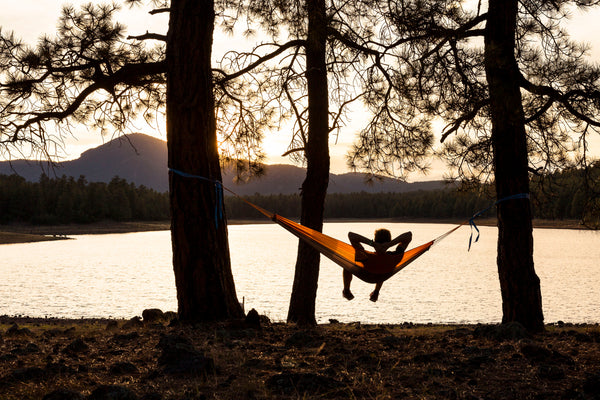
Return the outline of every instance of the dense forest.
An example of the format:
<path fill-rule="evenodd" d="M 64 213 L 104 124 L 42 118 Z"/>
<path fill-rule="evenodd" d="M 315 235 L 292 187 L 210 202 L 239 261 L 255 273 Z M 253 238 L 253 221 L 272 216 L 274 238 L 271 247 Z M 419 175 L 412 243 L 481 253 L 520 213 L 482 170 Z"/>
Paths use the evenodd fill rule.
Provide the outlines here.
<path fill-rule="evenodd" d="M 109 183 L 97 182 L 87 182 L 83 176 L 76 180 L 72 177 L 50 178 L 43 174 L 37 183 L 29 182 L 17 175 L 0 175 L 0 223 L 4 224 L 18 222 L 22 223 L 43 224 L 89 223 L 105 220 L 121 221 L 144 220 L 165 220 L 169 218 L 168 195 L 142 186 L 138 187 L 118 177 L 113 178 Z"/>
<path fill-rule="evenodd" d="M 38 182 L 32 183 L 16 175 L 0 175 L 0 223 L 5 224 L 15 222 L 37 224 L 90 223 L 104 220 L 125 221 L 167 220 L 169 216 L 168 194 L 130 183 L 118 177 L 113 178 L 109 183 L 87 182 L 83 176 L 77 179 L 71 177 L 49 178 L 43 174 Z M 476 212 L 487 208 L 494 202 L 492 189 L 488 186 L 478 186 L 469 190 L 452 188 L 437 190 L 402 193 L 375 193 L 329 194 L 326 199 L 325 218 L 397 218 L 466 219 Z M 589 226 L 598 224 L 598 183 L 600 179 L 600 162 L 588 171 L 574 169 L 557 173 L 550 177 L 533 177 L 532 182 L 532 205 L 535 218 L 560 220 L 565 219 L 584 219 Z M 246 197 L 249 201 L 282 215 L 294 218 L 300 214 L 300 195 L 255 195 Z M 226 213 L 229 219 L 260 219 L 264 217 L 237 197 L 225 196 Z M 491 216 L 494 212 L 493 208 L 487 213 Z"/>

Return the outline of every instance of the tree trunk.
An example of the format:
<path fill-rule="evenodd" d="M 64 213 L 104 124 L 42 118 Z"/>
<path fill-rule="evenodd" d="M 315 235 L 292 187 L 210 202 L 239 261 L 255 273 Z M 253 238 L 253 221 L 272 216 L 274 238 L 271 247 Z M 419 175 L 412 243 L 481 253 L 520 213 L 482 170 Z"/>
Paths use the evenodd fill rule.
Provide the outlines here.
<path fill-rule="evenodd" d="M 328 142 L 329 133 L 328 116 L 328 88 L 325 51 L 326 51 L 327 29 L 325 0 L 307 0 L 308 18 L 308 29 L 306 54 L 307 60 L 308 112 L 309 112 L 308 135 L 305 151 L 307 162 L 307 174 L 302 186 L 301 209 L 301 224 L 316 230 L 322 231 L 324 204 L 327 190 L 330 164 Z M 316 325 L 315 312 L 315 304 L 319 272 L 320 254 L 314 249 L 300 240 L 298 250 L 293 287 L 287 321 L 305 325 Z"/>
<path fill-rule="evenodd" d="M 521 193 L 529 193 L 527 142 L 523 109 L 519 83 L 520 75 L 514 53 L 515 49 L 515 36 L 518 0 L 501 1 L 497 0 L 490 0 L 485 40 L 485 66 L 490 95 L 495 178 L 498 199 Z M 518 321 L 531 331 L 540 331 L 544 330 L 540 282 L 534 270 L 533 256 L 532 216 L 529 199 L 517 199 L 498 203 L 498 227 L 499 231 L 497 260 L 503 304 L 503 322 Z"/>
<path fill-rule="evenodd" d="M 241 307 L 237 299 L 230 264 L 225 217 L 216 212 L 222 201 L 216 189 L 215 181 L 222 181 L 218 155 L 211 66 L 211 52 L 214 23 L 214 0 L 172 0 L 167 47 L 167 132 L 169 169 L 205 177 L 207 180 L 187 177 L 169 172 L 173 264 L 177 291 L 179 319 L 187 322 L 223 319 L 243 316 Z"/>

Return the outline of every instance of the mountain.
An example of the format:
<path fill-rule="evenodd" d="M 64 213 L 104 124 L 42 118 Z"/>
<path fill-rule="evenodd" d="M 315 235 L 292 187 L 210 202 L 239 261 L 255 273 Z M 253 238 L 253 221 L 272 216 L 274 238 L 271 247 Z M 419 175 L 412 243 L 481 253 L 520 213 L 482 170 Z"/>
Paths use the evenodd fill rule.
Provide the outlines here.
<path fill-rule="evenodd" d="M 168 187 L 166 166 L 167 162 L 167 155 L 166 142 L 150 136 L 138 133 L 126 135 L 112 140 L 98 147 L 86 151 L 76 160 L 60 162 L 51 167 L 47 163 L 41 164 L 37 162 L 20 160 L 0 163 L 0 173 L 5 174 L 16 173 L 31 181 L 37 181 L 43 172 L 50 176 L 72 176 L 76 178 L 82 175 L 90 182 L 109 182 L 113 177 L 118 176 L 138 185 L 144 185 L 160 191 L 166 191 Z"/>
<path fill-rule="evenodd" d="M 118 176 L 138 185 L 143 185 L 162 192 L 168 190 L 167 157 L 167 147 L 165 141 L 140 133 L 135 133 L 122 136 L 95 148 L 85 151 L 78 159 L 57 163 L 52 169 L 46 164 L 31 161 L 19 160 L 8 162 L 0 162 L 0 174 L 16 173 L 31 181 L 37 181 L 42 173 L 52 176 L 72 176 L 76 178 L 82 175 L 90 182 L 109 182 L 113 177 Z M 227 170 L 223 170 L 224 185 L 240 195 L 256 194 L 285 194 L 298 193 L 305 176 L 305 169 L 291 165 L 277 164 L 265 166 L 265 175 L 240 184 L 234 182 L 235 175 Z M 386 177 L 367 184 L 365 174 L 358 173 L 330 174 L 329 193 L 372 192 L 402 192 L 437 189 L 443 187 L 443 181 L 434 181 L 408 183 Z"/>

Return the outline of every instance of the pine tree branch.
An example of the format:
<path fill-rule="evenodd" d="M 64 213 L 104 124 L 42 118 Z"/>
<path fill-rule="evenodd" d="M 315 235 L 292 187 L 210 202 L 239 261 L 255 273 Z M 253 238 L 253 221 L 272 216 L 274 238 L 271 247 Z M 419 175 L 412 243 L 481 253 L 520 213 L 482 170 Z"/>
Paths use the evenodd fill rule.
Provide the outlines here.
<path fill-rule="evenodd" d="M 536 118 L 539 118 L 542 110 L 547 109 L 551 106 L 551 103 L 560 103 L 570 113 L 577 118 L 595 127 L 600 127 L 600 121 L 594 119 L 584 113 L 577 110 L 572 103 L 572 99 L 575 97 L 583 98 L 584 99 L 600 101 L 600 91 L 597 90 L 589 91 L 578 89 L 571 90 L 563 94 L 559 91 L 549 86 L 534 84 L 521 75 L 520 86 L 531 93 L 537 95 L 549 97 L 549 99 L 545 106 L 535 114 Z"/>
<path fill-rule="evenodd" d="M 278 45 L 278 48 L 274 51 L 259 58 L 254 62 L 250 64 L 246 67 L 233 73 L 229 74 L 224 71 L 220 69 L 213 69 L 213 71 L 218 73 L 223 76 L 215 81 L 216 83 L 221 84 L 225 82 L 230 81 L 239 77 L 249 72 L 268 61 L 274 58 L 282 53 L 288 49 L 296 47 L 305 46 L 306 44 L 306 40 L 296 39 L 298 40 L 293 40 L 282 45 Z"/>
<path fill-rule="evenodd" d="M 128 39 L 133 39 L 142 41 L 147 40 L 154 40 L 166 42 L 167 40 L 167 36 L 165 35 L 154 33 L 149 33 L 148 30 L 145 34 L 139 35 L 132 35 L 128 36 Z"/>
<path fill-rule="evenodd" d="M 103 89 L 111 93 L 116 85 L 121 84 L 135 85 L 153 83 L 160 83 L 165 81 L 160 79 L 143 80 L 144 77 L 153 77 L 162 74 L 166 72 L 166 61 L 132 64 L 127 64 L 111 75 L 104 75 L 97 77 L 95 81 L 81 91 L 66 108 L 60 111 L 34 112 L 28 114 L 34 116 L 19 125 L 15 124 L 13 133 L 11 137 L 12 142 L 19 140 L 18 134 L 23 130 L 33 125 L 38 124 L 44 121 L 53 120 L 60 121 L 74 114 L 77 110 L 88 97 L 99 90 Z"/>

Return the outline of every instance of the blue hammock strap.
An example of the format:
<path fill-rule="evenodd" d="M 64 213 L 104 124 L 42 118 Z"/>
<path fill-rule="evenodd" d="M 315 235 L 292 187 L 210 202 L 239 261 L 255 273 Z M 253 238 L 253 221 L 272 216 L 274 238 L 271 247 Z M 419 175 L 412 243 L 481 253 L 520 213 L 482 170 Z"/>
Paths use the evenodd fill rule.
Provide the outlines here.
<path fill-rule="evenodd" d="M 223 196 L 223 187 L 222 182 L 202 176 L 198 175 L 190 174 L 173 168 L 169 168 L 169 171 L 186 178 L 197 179 L 212 183 L 215 185 L 215 196 L 216 200 L 215 213 L 215 225 L 218 230 L 219 225 L 219 221 L 223 221 L 223 209 L 224 205 Z"/>
<path fill-rule="evenodd" d="M 470 250 L 472 243 L 478 242 L 480 236 L 480 232 L 477 226 L 473 220 L 478 217 L 485 213 L 493 207 L 497 205 L 502 202 L 511 200 L 520 199 L 530 199 L 530 193 L 520 193 L 513 195 L 504 197 L 498 200 L 487 208 L 480 211 L 474 214 L 469 220 L 469 224 L 471 227 L 471 234 L 469 240 L 468 250 Z M 473 234 L 474 234 L 473 230 L 475 230 L 476 236 L 473 242 Z"/>

